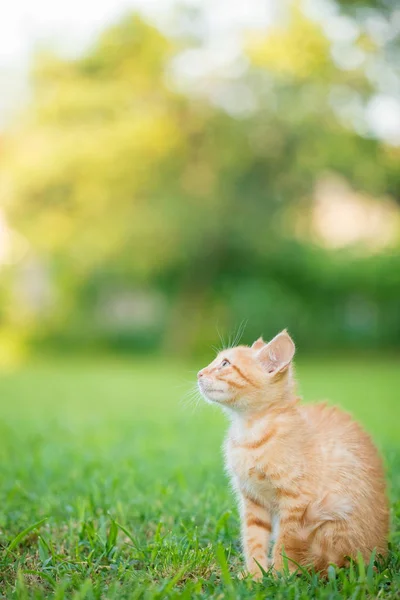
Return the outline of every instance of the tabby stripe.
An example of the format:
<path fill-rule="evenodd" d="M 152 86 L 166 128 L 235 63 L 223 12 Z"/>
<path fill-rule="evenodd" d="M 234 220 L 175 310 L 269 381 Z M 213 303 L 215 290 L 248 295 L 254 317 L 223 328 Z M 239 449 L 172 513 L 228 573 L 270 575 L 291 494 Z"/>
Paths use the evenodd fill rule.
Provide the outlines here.
<path fill-rule="evenodd" d="M 256 441 L 240 444 L 238 444 L 242 447 L 250 449 L 256 449 L 260 447 L 269 441 L 276 433 L 276 428 L 271 428 L 270 430 L 266 432 L 263 437 Z"/>
<path fill-rule="evenodd" d="M 297 514 L 300 515 L 304 515 L 307 509 L 303 506 L 299 506 L 295 507 L 290 507 L 290 512 L 289 514 L 293 515 Z"/>
<path fill-rule="evenodd" d="M 289 498 L 296 499 L 300 496 L 299 492 L 286 489 L 282 488 L 277 488 L 276 493 L 280 498 L 285 498 L 283 497 Z"/>
<path fill-rule="evenodd" d="M 304 519 L 306 510 L 304 507 L 299 509 L 299 506 L 297 509 L 288 513 L 287 516 L 283 517 L 280 522 L 283 525 L 289 523 L 300 522 L 304 523 Z"/>
<path fill-rule="evenodd" d="M 262 508 L 265 508 L 264 505 L 254 498 L 248 495 L 248 493 L 242 491 L 243 496 L 249 501 L 253 503 L 255 505 Z"/>
<path fill-rule="evenodd" d="M 280 480 L 283 477 L 287 477 L 287 475 L 283 473 L 275 472 L 269 472 L 268 474 L 270 479 L 276 481 Z"/>
<path fill-rule="evenodd" d="M 216 377 L 217 380 L 222 381 L 233 387 L 241 389 L 243 389 L 245 386 L 238 383 L 234 381 L 220 377 Z"/>
<path fill-rule="evenodd" d="M 286 517 L 281 519 L 280 522 L 280 526 L 284 526 L 290 524 L 300 523 L 301 519 L 302 518 L 298 515 L 289 515 Z"/>
<path fill-rule="evenodd" d="M 248 527 L 250 527 L 254 525 L 258 527 L 262 528 L 268 531 L 269 532 L 271 532 L 271 524 L 256 517 L 251 517 L 249 518 L 248 518 L 246 523 Z"/>
<path fill-rule="evenodd" d="M 256 387 L 253 381 L 248 378 L 237 366 L 232 364 L 231 366 L 246 382 Z"/>
<path fill-rule="evenodd" d="M 254 551 L 258 549 L 262 549 L 263 548 L 262 544 L 258 543 L 253 546 L 254 545 L 250 545 L 250 551 Z"/>

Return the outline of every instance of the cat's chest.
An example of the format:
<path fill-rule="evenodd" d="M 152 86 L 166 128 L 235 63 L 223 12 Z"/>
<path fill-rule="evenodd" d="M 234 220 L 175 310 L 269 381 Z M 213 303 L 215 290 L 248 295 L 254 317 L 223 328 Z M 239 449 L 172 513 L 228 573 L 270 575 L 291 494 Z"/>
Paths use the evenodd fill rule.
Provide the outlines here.
<path fill-rule="evenodd" d="M 230 472 L 235 478 L 241 489 L 246 489 L 250 492 L 252 492 L 258 496 L 267 496 L 273 498 L 275 491 L 273 485 L 265 469 L 265 465 L 261 463 L 257 453 L 245 448 L 233 444 L 228 442 L 226 450 L 226 459 L 227 467 Z"/>

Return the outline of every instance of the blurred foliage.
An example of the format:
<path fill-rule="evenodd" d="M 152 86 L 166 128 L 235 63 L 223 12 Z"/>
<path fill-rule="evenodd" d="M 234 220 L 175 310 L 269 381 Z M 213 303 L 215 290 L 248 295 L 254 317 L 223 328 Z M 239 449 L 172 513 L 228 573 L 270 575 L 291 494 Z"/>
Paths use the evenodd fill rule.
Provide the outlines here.
<path fill-rule="evenodd" d="M 357 246 L 334 252 L 317 245 L 313 237 L 295 236 L 294 211 L 312 215 L 315 185 L 325 173 L 336 173 L 358 191 L 378 197 L 389 195 L 400 201 L 399 149 L 358 131 L 352 117 L 344 118 L 340 109 L 354 98 L 363 106 L 376 92 L 364 66 L 342 70 L 332 58 L 331 44 L 319 23 L 310 19 L 298 3 L 293 4 L 288 19 L 263 35 L 253 35 L 246 45 L 249 63 L 240 76 L 220 78 L 219 84 L 224 96 L 233 99 L 235 110 L 229 112 L 207 95 L 191 95 L 176 91 L 171 73 L 172 60 L 184 49 L 182 40 L 169 38 L 137 15 L 129 16 L 103 33 L 93 48 L 77 59 L 63 59 L 50 53 L 38 53 L 32 71 L 32 99 L 27 110 L 4 135 L 0 149 L 1 172 L 0 205 L 12 230 L 22 238 L 23 256 L 6 269 L 0 291 L 0 327 L 25 332 L 30 342 L 68 347 L 160 349 L 187 353 L 215 340 L 217 323 L 225 332 L 248 318 L 248 336 L 271 335 L 287 325 L 298 341 L 308 348 L 376 345 L 397 347 L 400 341 L 400 251 L 398 239 L 390 254 L 364 255 Z M 354 43 L 362 44 L 367 62 L 378 52 L 361 33 Z M 251 109 L 240 109 L 244 98 L 251 99 Z"/>
<path fill-rule="evenodd" d="M 289 76 L 299 80 L 310 78 L 316 79 L 323 78 L 332 79 L 332 62 L 329 52 L 330 48 L 329 43 L 317 23 L 311 21 L 302 13 L 300 5 L 297 3 L 292 5 L 291 10 L 292 14 L 288 24 L 281 27 L 277 27 L 266 37 L 262 35 L 261 40 L 253 42 L 250 56 L 254 64 L 265 67 L 271 72 L 279 76 Z"/>
<path fill-rule="evenodd" d="M 362 9 L 366 9 L 371 8 L 376 9 L 385 14 L 390 14 L 392 10 L 398 7 L 397 0 L 339 0 L 339 3 L 342 7 L 351 11 Z"/>

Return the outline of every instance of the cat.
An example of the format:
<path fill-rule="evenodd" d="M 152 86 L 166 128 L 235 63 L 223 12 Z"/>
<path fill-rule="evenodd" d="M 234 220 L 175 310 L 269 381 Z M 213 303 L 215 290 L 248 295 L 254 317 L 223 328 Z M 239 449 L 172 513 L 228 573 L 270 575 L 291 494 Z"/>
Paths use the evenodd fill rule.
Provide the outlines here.
<path fill-rule="evenodd" d="M 262 578 L 262 570 L 282 571 L 285 560 L 290 571 L 296 570 L 299 565 L 326 574 L 328 565 L 347 566 L 348 557 L 357 558 L 359 551 L 368 563 L 373 550 L 382 555 L 386 554 L 389 523 L 389 510 L 382 462 L 370 437 L 349 415 L 338 408 L 325 404 L 303 405 L 296 396 L 292 362 L 296 346 L 285 329 L 267 344 L 260 337 L 251 347 L 240 346 L 222 351 L 212 363 L 198 373 L 198 385 L 201 393 L 208 402 L 219 404 L 228 414 L 231 424 L 224 446 L 227 470 L 239 499 L 242 530 L 242 543 L 247 571 L 256 578 Z M 274 519 L 278 530 L 271 561 L 268 552 Z"/>

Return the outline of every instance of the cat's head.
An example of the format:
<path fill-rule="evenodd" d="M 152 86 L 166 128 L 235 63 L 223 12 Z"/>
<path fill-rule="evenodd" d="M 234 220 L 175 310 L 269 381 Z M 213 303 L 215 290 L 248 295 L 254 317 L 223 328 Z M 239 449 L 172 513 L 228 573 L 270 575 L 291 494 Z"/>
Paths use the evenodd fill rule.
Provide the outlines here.
<path fill-rule="evenodd" d="M 239 411 L 253 410 L 284 401 L 292 386 L 291 364 L 295 351 L 295 344 L 285 329 L 268 343 L 259 338 L 251 347 L 241 346 L 224 350 L 219 353 L 216 359 L 198 373 L 198 385 L 201 393 L 207 401 L 214 402 L 231 409 Z"/>

